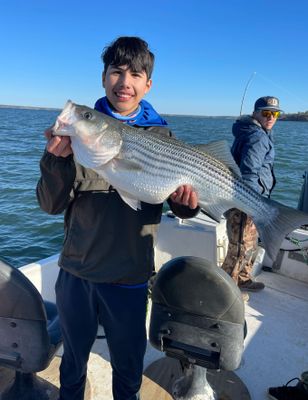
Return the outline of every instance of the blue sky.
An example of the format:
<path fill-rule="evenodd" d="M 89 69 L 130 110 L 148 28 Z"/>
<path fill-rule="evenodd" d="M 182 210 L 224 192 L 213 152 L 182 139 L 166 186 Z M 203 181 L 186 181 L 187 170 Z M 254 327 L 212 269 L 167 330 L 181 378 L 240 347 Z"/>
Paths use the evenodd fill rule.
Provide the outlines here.
<path fill-rule="evenodd" d="M 119 35 L 140 36 L 148 42 L 156 57 L 152 91 L 146 97 L 160 113 L 202 115 L 239 115 L 244 90 L 251 76 L 253 77 L 246 93 L 242 113 L 251 113 L 255 99 L 264 95 L 274 95 L 280 98 L 281 107 L 287 112 L 308 111 L 308 0 L 282 0 L 278 2 L 239 0 L 210 1 L 204 0 L 184 0 L 125 1 L 31 0 L 2 0 L 0 12 L 0 104 L 58 107 L 62 108 L 68 97 L 75 102 L 92 106 L 97 98 L 105 95 L 101 85 L 102 64 L 100 58 L 103 48 Z"/>

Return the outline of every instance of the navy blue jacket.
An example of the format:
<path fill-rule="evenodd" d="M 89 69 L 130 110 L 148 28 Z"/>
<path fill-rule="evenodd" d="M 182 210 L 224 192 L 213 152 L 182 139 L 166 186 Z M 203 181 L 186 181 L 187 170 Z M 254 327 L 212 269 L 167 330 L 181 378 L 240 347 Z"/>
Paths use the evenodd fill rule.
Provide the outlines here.
<path fill-rule="evenodd" d="M 271 192 L 274 187 L 276 181 L 273 168 L 274 159 L 275 155 L 273 139 L 271 131 L 265 130 L 257 120 L 250 116 L 242 116 L 233 124 L 232 131 L 235 138 L 231 150 L 232 154 L 236 162 L 240 169 L 243 178 L 247 184 L 259 193 L 265 196 L 269 197 Z"/>

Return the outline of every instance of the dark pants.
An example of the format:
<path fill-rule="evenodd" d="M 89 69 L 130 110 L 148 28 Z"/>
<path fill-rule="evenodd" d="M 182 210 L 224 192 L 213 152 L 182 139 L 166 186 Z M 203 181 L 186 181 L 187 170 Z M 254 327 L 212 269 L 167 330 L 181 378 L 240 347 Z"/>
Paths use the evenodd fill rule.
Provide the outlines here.
<path fill-rule="evenodd" d="M 63 338 L 64 352 L 60 368 L 60 400 L 82 400 L 84 396 L 87 368 L 87 364 L 91 348 L 96 337 L 99 323 L 103 326 L 108 344 L 113 374 L 112 381 L 113 399 L 118 400 L 139 400 L 138 393 L 141 385 L 143 368 L 143 362 L 146 346 L 146 331 L 145 326 L 147 295 L 147 287 L 132 288 L 109 284 L 90 282 L 76 277 L 61 269 L 56 284 L 56 296 Z"/>

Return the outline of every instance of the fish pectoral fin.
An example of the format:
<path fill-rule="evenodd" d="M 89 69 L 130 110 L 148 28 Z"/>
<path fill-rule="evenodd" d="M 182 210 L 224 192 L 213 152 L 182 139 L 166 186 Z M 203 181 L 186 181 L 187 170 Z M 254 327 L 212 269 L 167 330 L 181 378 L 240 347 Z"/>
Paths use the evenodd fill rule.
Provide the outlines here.
<path fill-rule="evenodd" d="M 129 193 L 119 189 L 115 188 L 118 193 L 123 201 L 129 206 L 136 211 L 139 209 L 140 211 L 141 209 L 141 201 L 135 198 L 130 194 Z"/>
<path fill-rule="evenodd" d="M 197 149 L 210 155 L 217 159 L 223 163 L 238 176 L 240 177 L 242 176 L 241 172 L 239 168 L 235 162 L 231 153 L 230 147 L 227 141 L 223 140 L 219 140 L 205 144 L 196 144 L 194 145 Z"/>

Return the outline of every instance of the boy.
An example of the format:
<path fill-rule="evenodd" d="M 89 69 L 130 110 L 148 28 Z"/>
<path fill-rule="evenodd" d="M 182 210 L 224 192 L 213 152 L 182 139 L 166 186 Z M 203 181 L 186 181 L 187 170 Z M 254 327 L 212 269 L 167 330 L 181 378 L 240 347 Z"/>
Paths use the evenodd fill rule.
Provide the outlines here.
<path fill-rule="evenodd" d="M 154 269 L 154 237 L 161 218 L 162 206 L 142 203 L 142 210 L 136 212 L 123 202 L 115 189 L 94 172 L 75 163 L 68 137 L 52 137 L 51 130 L 46 130 L 48 142 L 41 163 L 41 176 L 37 188 L 37 198 L 42 209 L 52 215 L 65 211 L 65 235 L 63 248 L 59 260 L 60 271 L 56 284 L 56 294 L 63 338 L 64 352 L 60 368 L 60 400 L 82 400 L 84 395 L 88 357 L 100 323 L 104 329 L 110 353 L 113 382 L 112 387 L 114 400 L 137 400 L 142 378 L 143 360 L 146 347 L 146 333 L 145 326 L 147 295 L 147 283 Z M 150 51 L 146 42 L 136 37 L 120 37 L 104 50 L 102 57 L 104 64 L 102 79 L 106 96 L 96 101 L 95 108 L 128 124 L 157 133 L 170 135 L 167 124 L 143 98 L 152 86 L 151 75 L 155 57 Z M 172 210 L 180 217 L 193 217 L 198 211 L 197 196 L 190 186 L 184 185 L 171 195 L 168 201 Z"/>

